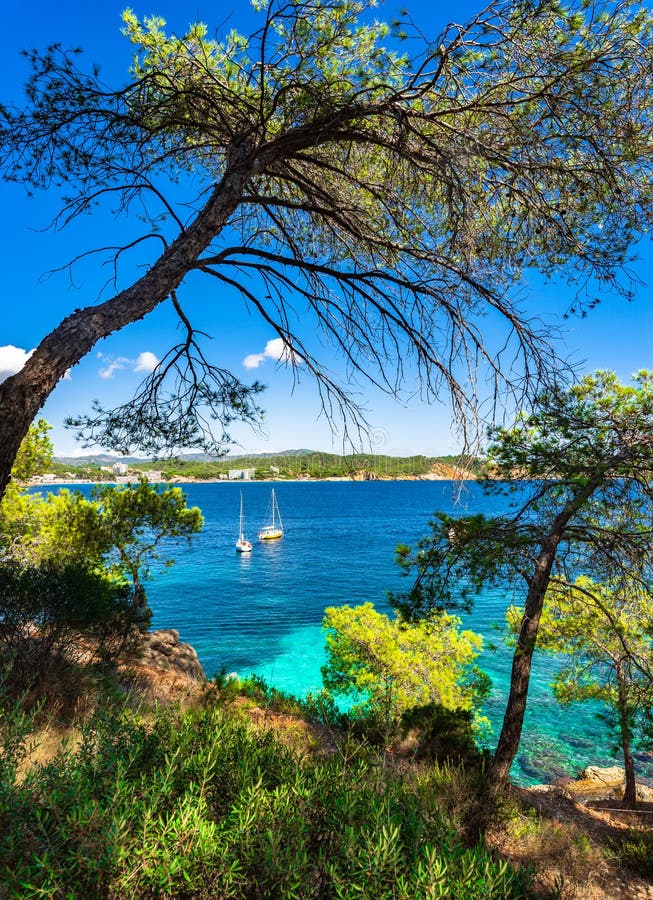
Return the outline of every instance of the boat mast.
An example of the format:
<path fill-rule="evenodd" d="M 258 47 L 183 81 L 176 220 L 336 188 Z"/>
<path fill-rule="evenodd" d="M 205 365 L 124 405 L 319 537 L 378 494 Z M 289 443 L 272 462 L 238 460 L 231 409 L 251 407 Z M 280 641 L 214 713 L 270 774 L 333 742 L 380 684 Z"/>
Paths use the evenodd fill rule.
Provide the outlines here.
<path fill-rule="evenodd" d="M 283 526 L 279 508 L 276 499 L 276 495 L 275 493 L 274 499 L 277 511 L 277 515 L 279 523 L 279 530 L 281 531 L 283 530 Z"/>

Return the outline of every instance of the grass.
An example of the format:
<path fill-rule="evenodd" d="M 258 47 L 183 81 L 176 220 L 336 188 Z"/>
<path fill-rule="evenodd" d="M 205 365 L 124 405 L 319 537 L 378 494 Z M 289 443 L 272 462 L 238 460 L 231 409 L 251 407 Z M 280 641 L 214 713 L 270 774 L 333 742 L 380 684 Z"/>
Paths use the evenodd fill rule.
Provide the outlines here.
<path fill-rule="evenodd" d="M 95 712 L 63 728 L 55 712 L 39 708 L 26 715 L 17 703 L 0 703 L 0 897 L 169 898 L 334 898 L 490 900 L 494 898 L 600 898 L 606 887 L 651 876 L 652 832 L 634 828 L 600 835 L 586 827 L 586 811 L 570 822 L 566 816 L 574 803 L 558 809 L 551 793 L 543 807 L 531 808 L 537 795 L 514 789 L 493 806 L 486 802 L 482 759 L 477 755 L 456 763 L 418 758 L 399 741 L 389 752 L 367 739 L 359 723 L 349 723 L 317 697 L 302 702 L 255 679 L 243 683 L 220 676 L 194 693 L 184 709 L 176 702 L 164 707 L 144 701 L 137 690 L 125 697 L 106 676 L 96 681 Z"/>
<path fill-rule="evenodd" d="M 64 747 L 52 760 L 32 765 L 22 779 L 10 761 L 21 759 L 30 736 L 26 723 L 15 713 L 12 728 L 3 729 L 5 744 L 0 793 L 0 879 L 7 897 L 158 897 L 165 898 L 278 897 L 463 898 L 467 900 L 529 896 L 531 874 L 495 860 L 483 846 L 465 847 L 454 818 L 441 803 L 442 788 L 452 773 L 433 767 L 429 776 L 385 772 L 362 744 L 328 756 L 297 752 L 279 742 L 271 731 L 257 729 L 229 709 L 207 703 L 194 710 L 150 710 L 146 716 L 125 706 L 101 709 L 83 726 L 79 745 Z"/>

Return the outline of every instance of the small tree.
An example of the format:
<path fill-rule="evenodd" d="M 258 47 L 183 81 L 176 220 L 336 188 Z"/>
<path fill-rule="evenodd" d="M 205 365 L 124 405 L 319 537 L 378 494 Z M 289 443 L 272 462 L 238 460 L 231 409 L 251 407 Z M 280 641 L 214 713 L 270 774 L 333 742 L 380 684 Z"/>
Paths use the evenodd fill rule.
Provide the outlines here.
<path fill-rule="evenodd" d="M 94 488 L 89 500 L 78 491 L 62 490 L 55 494 L 26 494 L 12 484 L 0 505 L 0 532 L 5 556 L 23 565 L 37 566 L 47 561 L 68 565 L 80 565 L 101 572 L 110 568 L 114 574 L 131 580 L 134 607 L 145 605 L 143 582 L 148 576 L 151 563 L 160 557 L 159 546 L 164 541 L 189 539 L 203 527 L 203 519 L 199 508 L 186 506 L 186 497 L 180 488 L 160 488 L 149 485 L 144 478 L 138 485 L 124 488 L 101 486 Z M 166 559 L 165 565 L 172 565 L 173 559 Z"/>
<path fill-rule="evenodd" d="M 429 536 L 418 544 L 415 552 L 400 547 L 399 555 L 406 572 L 417 573 L 411 589 L 393 600 L 406 617 L 415 619 L 452 604 L 468 606 L 485 584 L 523 587 L 525 599 L 513 658 L 509 698 L 490 774 L 495 787 L 506 781 L 519 745 L 540 619 L 552 577 L 571 583 L 576 572 L 592 570 L 608 583 L 623 577 L 628 583 L 645 586 L 653 582 L 653 558 L 650 538 L 653 522 L 653 372 L 639 372 L 633 385 L 621 386 L 612 372 L 602 372 L 586 377 L 570 389 L 555 388 L 542 394 L 532 414 L 521 416 L 513 427 L 495 430 L 489 451 L 488 473 L 482 484 L 487 496 L 512 495 L 507 513 L 461 517 L 438 514 Z"/>
<path fill-rule="evenodd" d="M 20 446 L 11 473 L 12 480 L 24 482 L 45 471 L 52 461 L 54 449 L 48 434 L 52 427 L 45 419 L 40 418 L 31 425 L 27 434 Z"/>
<path fill-rule="evenodd" d="M 135 607 L 145 604 L 145 594 L 142 581 L 148 577 L 150 564 L 161 556 L 158 549 L 162 541 L 169 539 L 190 539 L 192 535 L 197 533 L 203 528 L 203 519 L 199 507 L 186 507 L 186 496 L 180 488 L 160 488 L 149 485 L 146 479 L 141 479 L 138 485 L 120 489 L 112 486 L 96 487 L 92 493 L 98 514 L 97 525 L 109 557 L 117 571 L 131 579 L 133 587 L 133 602 Z M 173 559 L 167 559 L 165 565 L 172 565 Z"/>
<path fill-rule="evenodd" d="M 326 692 L 354 697 L 353 711 L 374 722 L 381 728 L 386 744 L 405 712 L 416 707 L 437 703 L 449 709 L 471 709 L 485 685 L 484 677 L 478 677 L 472 665 L 482 646 L 482 638 L 470 631 L 459 631 L 460 619 L 443 613 L 409 624 L 398 617 L 391 618 L 376 611 L 370 602 L 356 607 L 345 606 L 326 608 L 323 626 L 327 630 L 326 639 L 327 664 L 321 669 Z"/>
<path fill-rule="evenodd" d="M 90 567 L 101 568 L 107 551 L 106 538 L 100 528 L 100 518 L 98 506 L 78 491 L 62 490 L 44 495 L 40 493 L 29 494 L 21 492 L 7 494 L 3 502 L 6 512 L 5 519 L 12 524 L 13 542 L 5 548 L 8 556 L 22 563 L 36 565 L 46 560 L 62 560 L 69 564 L 78 563 Z"/>
<path fill-rule="evenodd" d="M 61 491 L 54 495 L 28 494 L 13 480 L 0 504 L 0 681 L 4 675 L 15 694 L 36 684 L 53 686 L 47 675 L 57 678 L 67 669 L 81 661 L 113 654 L 135 633 L 135 627 L 145 628 L 150 620 L 142 582 L 162 540 L 188 538 L 201 529 L 203 521 L 198 507 L 187 508 L 185 496 L 179 488 L 158 490 L 144 482 L 130 488 L 98 487 L 89 500 L 79 492 Z M 34 426 L 19 453 L 16 470 L 24 480 L 48 462 L 51 452 L 47 423 L 41 421 Z"/>
<path fill-rule="evenodd" d="M 572 584 L 552 583 L 547 594 L 546 605 L 540 621 L 538 642 L 543 649 L 567 655 L 568 660 L 555 678 L 553 685 L 555 696 L 564 704 L 593 700 L 600 700 L 616 713 L 616 727 L 623 756 L 625 775 L 624 805 L 631 809 L 636 807 L 636 783 L 632 744 L 638 725 L 650 725 L 653 702 L 653 593 L 640 584 L 630 586 L 623 582 L 615 586 L 596 584 L 589 578 L 581 576 Z M 513 606 L 509 611 L 509 622 L 516 624 L 523 618 L 523 610 Z"/>

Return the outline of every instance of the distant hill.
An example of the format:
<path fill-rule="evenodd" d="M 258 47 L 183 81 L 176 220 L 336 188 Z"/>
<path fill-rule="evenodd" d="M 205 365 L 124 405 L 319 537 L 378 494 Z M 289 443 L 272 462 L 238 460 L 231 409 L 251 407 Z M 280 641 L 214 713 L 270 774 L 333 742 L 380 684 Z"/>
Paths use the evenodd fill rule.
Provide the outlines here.
<path fill-rule="evenodd" d="M 53 462 L 73 467 L 81 467 L 97 465 L 113 465 L 114 463 L 139 464 L 148 461 L 139 457 L 124 457 L 116 455 L 102 454 L 88 454 L 77 456 L 64 456 L 54 455 Z"/>
<path fill-rule="evenodd" d="M 56 455 L 52 458 L 57 463 L 74 467 L 79 467 L 95 465 L 112 465 L 116 463 L 123 463 L 129 465 L 154 465 L 168 460 L 130 456 L 121 456 L 116 454 L 100 453 L 98 454 L 85 454 L 77 456 L 66 456 Z M 228 462 L 232 460 L 259 458 L 264 459 L 276 457 L 295 457 L 308 456 L 320 452 L 307 449 L 287 450 L 254 453 L 246 451 L 242 453 L 230 453 L 223 456 L 217 456 L 204 453 L 182 453 L 171 459 L 187 462 Z"/>
<path fill-rule="evenodd" d="M 303 449 L 274 452 L 246 453 L 215 457 L 197 453 L 182 454 L 171 459 L 145 459 L 137 457 L 121 457 L 110 454 L 90 454 L 78 457 L 55 457 L 53 471 L 62 478 L 69 472 L 87 478 L 109 478 L 98 469 L 119 462 L 127 465 L 133 473 L 150 469 L 160 471 L 165 479 L 195 480 L 199 481 L 226 478 L 233 469 L 251 470 L 251 477 L 258 479 L 317 479 L 340 478 L 361 480 L 415 478 L 427 480 L 436 479 L 450 480 L 475 477 L 481 465 L 452 455 L 433 457 L 418 455 L 402 457 L 370 453 L 343 455 Z"/>

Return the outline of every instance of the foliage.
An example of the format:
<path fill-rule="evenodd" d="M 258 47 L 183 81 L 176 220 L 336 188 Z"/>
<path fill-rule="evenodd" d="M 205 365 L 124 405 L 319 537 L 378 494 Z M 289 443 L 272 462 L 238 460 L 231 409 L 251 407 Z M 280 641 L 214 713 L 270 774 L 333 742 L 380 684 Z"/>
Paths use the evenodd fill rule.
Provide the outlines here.
<path fill-rule="evenodd" d="M 488 473 L 482 484 L 488 496 L 505 497 L 504 511 L 493 516 L 454 516 L 439 514 L 431 524 L 431 533 L 412 550 L 403 546 L 398 553 L 406 573 L 416 573 L 411 589 L 391 599 L 408 619 L 431 614 L 432 610 L 460 604 L 468 608 L 477 592 L 486 584 L 502 585 L 508 592 L 524 591 L 524 614 L 519 627 L 513 662 L 510 697 L 493 766 L 496 778 L 505 780 L 518 746 L 540 618 L 551 579 L 571 583 L 578 573 L 591 571 L 597 580 L 615 584 L 620 580 L 643 589 L 653 582 L 653 558 L 649 539 L 653 517 L 653 485 L 649 479 L 653 464 L 653 373 L 641 371 L 632 385 L 621 385 L 613 373 L 601 372 L 588 376 L 570 388 L 555 387 L 543 393 L 531 414 L 520 416 L 513 427 L 495 430 L 488 454 Z"/>
<path fill-rule="evenodd" d="M 620 385 L 614 373 L 603 371 L 585 377 L 572 388 L 552 388 L 541 395 L 531 413 L 520 416 L 513 427 L 492 430 L 484 478 L 479 483 L 488 497 L 506 497 L 505 512 L 490 517 L 483 515 L 465 516 L 438 514 L 431 524 L 431 533 L 412 550 L 404 545 L 397 552 L 405 574 L 417 573 L 410 590 L 392 597 L 394 603 L 406 616 L 418 616 L 446 606 L 468 607 L 484 584 L 528 584 L 532 577 L 531 569 L 548 529 L 564 527 L 564 548 L 556 558 L 556 570 L 563 576 L 589 560 L 605 570 L 637 573 L 649 557 L 645 529 L 650 518 L 652 497 L 647 475 L 653 462 L 653 374 L 642 370 L 635 378 L 635 385 Z M 560 513 L 574 517 L 568 521 L 558 522 Z M 604 533 L 604 544 L 596 547 L 596 538 Z"/>
<path fill-rule="evenodd" d="M 633 828 L 625 830 L 612 838 L 609 842 L 611 854 L 615 854 L 621 865 L 625 868 L 650 881 L 653 876 L 653 831 L 649 829 L 643 830 Z"/>
<path fill-rule="evenodd" d="M 129 643 L 137 626 L 145 624 L 143 619 L 135 614 L 130 602 L 127 586 L 83 564 L 49 560 L 37 565 L 24 565 L 7 560 L 0 562 L 0 672 L 6 688 L 15 698 L 29 691 L 32 699 L 48 695 L 51 702 L 67 672 L 89 662 L 102 660 L 114 655 Z"/>
<path fill-rule="evenodd" d="M 543 649 L 563 654 L 568 658 L 552 684 L 558 701 L 565 704 L 597 699 L 612 709 L 620 746 L 623 752 L 626 777 L 626 797 L 629 805 L 635 805 L 635 774 L 631 746 L 637 734 L 637 725 L 650 726 L 653 703 L 653 596 L 648 588 L 622 581 L 616 585 L 596 584 L 586 576 L 580 576 L 571 584 L 554 583 L 550 586 L 540 624 L 539 643 Z M 511 606 L 508 612 L 509 620 L 515 626 L 521 619 L 523 611 Z"/>
<path fill-rule="evenodd" d="M 470 466 L 470 461 L 458 456 L 428 457 L 424 456 L 398 457 L 375 453 L 342 455 L 311 451 L 300 453 L 286 453 L 262 458 L 258 456 L 206 461 L 197 461 L 182 459 L 160 460 L 157 465 L 167 477 L 215 478 L 222 474 L 227 474 L 230 469 L 254 469 L 256 479 L 308 477 L 312 478 L 347 477 L 366 475 L 385 478 L 418 477 L 429 474 L 436 466 L 444 466 L 451 470 Z M 131 465 L 135 471 L 151 467 L 152 463 Z M 471 462 L 472 471 L 478 471 L 478 464 Z M 279 471 L 272 476 L 271 467 Z"/>
<path fill-rule="evenodd" d="M 44 560 L 63 560 L 100 567 L 107 548 L 106 541 L 101 532 L 97 506 L 79 492 L 63 489 L 55 493 L 24 493 L 14 496 L 7 495 L 3 501 L 6 516 L 13 524 L 13 542 L 7 551 L 12 558 L 36 564 Z"/>
<path fill-rule="evenodd" d="M 431 703 L 410 709 L 402 715 L 401 726 L 404 736 L 409 735 L 415 740 L 414 758 L 441 763 L 450 762 L 456 765 L 462 765 L 469 770 L 485 761 L 486 754 L 480 751 L 477 744 L 478 725 L 471 710 L 458 708 L 452 710 L 441 704 Z"/>
<path fill-rule="evenodd" d="M 199 508 L 187 508 L 185 496 L 179 488 L 157 489 L 142 481 L 138 486 L 129 488 L 97 487 L 88 500 L 79 492 L 62 491 L 44 497 L 40 494 L 27 494 L 12 483 L 0 506 L 0 671 L 14 694 L 28 690 L 33 698 L 47 695 L 50 703 L 63 696 L 77 698 L 83 689 L 80 672 L 94 662 L 115 656 L 135 635 L 135 630 L 147 628 L 151 619 L 142 583 L 152 561 L 160 556 L 159 543 L 189 537 L 203 526 Z"/>
<path fill-rule="evenodd" d="M 124 487 L 100 486 L 93 489 L 89 500 L 77 491 L 62 490 L 47 497 L 10 492 L 2 502 L 2 522 L 7 550 L 13 558 L 36 564 L 44 560 L 64 560 L 110 571 L 115 575 L 131 580 L 134 605 L 143 605 L 145 597 L 142 581 L 148 577 L 150 565 L 160 557 L 159 545 L 163 542 L 190 538 L 202 528 L 203 521 L 199 507 L 186 507 L 186 497 L 180 488 L 159 488 L 141 480 L 139 484 Z M 173 561 L 167 558 L 166 565 L 171 565 Z"/>
<path fill-rule="evenodd" d="M 568 656 L 563 669 L 557 673 L 554 685 L 555 694 L 563 704 L 594 699 L 613 704 L 617 702 L 616 672 L 621 667 L 628 667 L 629 690 L 633 703 L 648 705 L 645 694 L 647 689 L 652 691 L 653 637 L 650 630 L 653 619 L 653 597 L 641 590 L 629 590 L 627 585 L 610 586 L 596 584 L 586 576 L 580 576 L 571 584 L 552 583 L 547 596 L 547 603 L 540 622 L 540 646 L 544 649 Z M 508 610 L 509 620 L 514 623 L 521 619 L 522 610 L 512 607 Z"/>
<path fill-rule="evenodd" d="M 409 478 L 424 476 L 436 471 L 443 477 L 452 476 L 461 471 L 475 475 L 481 472 L 482 461 L 456 455 L 429 457 L 421 455 L 406 457 L 391 456 L 378 453 L 341 455 L 316 451 L 304 451 L 279 454 L 219 458 L 215 459 L 169 458 L 129 463 L 129 471 L 138 475 L 154 468 L 160 471 L 163 481 L 175 478 L 201 480 L 216 479 L 234 469 L 254 469 L 254 479 L 276 479 L 309 477 L 313 479 L 340 477 Z M 78 464 L 69 459 L 64 462 L 53 462 L 49 468 L 60 478 L 87 480 L 97 483 L 113 480 L 115 476 L 101 468 L 99 463 L 89 461 Z"/>
<path fill-rule="evenodd" d="M 49 468 L 52 473 L 62 480 L 73 481 L 90 481 L 94 483 L 111 482 L 115 481 L 115 476 L 112 471 L 108 471 L 98 463 L 81 461 L 74 463 L 70 461 L 63 462 L 55 459 Z"/>
<path fill-rule="evenodd" d="M 192 535 L 198 533 L 203 526 L 203 518 L 198 507 L 186 507 L 186 496 L 179 487 L 161 488 L 149 485 L 144 478 L 139 483 L 122 489 L 111 486 L 97 486 L 92 493 L 92 499 L 98 514 L 98 529 L 116 571 L 131 578 L 135 605 L 142 603 L 145 597 L 141 581 L 148 576 L 151 563 L 160 557 L 158 547 L 164 539 L 190 539 Z M 166 564 L 171 565 L 173 561 L 168 559 Z"/>
<path fill-rule="evenodd" d="M 52 427 L 42 418 L 34 422 L 22 442 L 13 465 L 12 476 L 14 480 L 24 482 L 46 470 L 52 461 L 54 449 L 48 433 Z"/>
<path fill-rule="evenodd" d="M 482 846 L 464 849 L 451 822 L 436 810 L 432 778 L 414 779 L 383 774 L 363 759 L 349 764 L 336 755 L 329 758 L 300 758 L 277 743 L 270 732 L 257 732 L 214 708 L 181 714 L 158 711 L 144 719 L 130 712 L 101 712 L 85 727 L 81 748 L 64 750 L 51 764 L 34 768 L 21 783 L 8 778 L 4 790 L 8 802 L 0 806 L 0 879 L 11 897 L 35 897 L 41 895 L 160 897 L 332 897 L 369 896 L 380 898 L 432 896 L 504 900 L 528 896 L 531 875 L 494 860 Z"/>
<path fill-rule="evenodd" d="M 470 709 L 479 696 L 482 680 L 473 677 L 472 664 L 482 646 L 482 639 L 471 631 L 459 631 L 460 619 L 443 613 L 415 623 L 410 623 L 378 613 L 370 602 L 356 607 L 345 606 L 326 608 L 323 623 L 326 633 L 326 663 L 321 670 L 326 693 L 353 697 L 352 715 L 377 723 L 386 741 L 407 710 L 435 702 L 449 709 Z"/>
<path fill-rule="evenodd" d="M 25 531 L 27 518 L 28 503 L 22 492 L 21 484 L 43 472 L 52 463 L 53 446 L 48 436 L 51 427 L 43 418 L 31 424 L 18 450 L 11 473 L 12 480 L 5 494 L 0 500 L 0 541 L 5 544 L 10 544 L 20 538 Z"/>
<path fill-rule="evenodd" d="M 316 351 L 315 332 L 343 355 L 349 375 L 368 378 L 394 396 L 401 393 L 407 374 L 418 372 L 425 397 L 448 391 L 458 416 L 468 418 L 479 408 L 473 385 L 478 369 L 517 394 L 550 370 L 549 338 L 518 306 L 524 270 L 566 275 L 582 297 L 589 279 L 630 296 L 629 248 L 651 225 L 651 160 L 647 126 L 651 107 L 651 13 L 637 0 L 581 0 L 517 4 L 496 0 L 466 24 L 451 24 L 439 35 L 424 35 L 406 17 L 394 27 L 372 18 L 373 0 L 282 0 L 256 4 L 260 25 L 250 37 L 194 23 L 183 37 L 165 33 L 163 20 L 124 13 L 125 31 L 135 50 L 129 83 L 112 87 L 58 45 L 26 54 L 31 67 L 24 108 L 0 107 L 1 160 L 4 177 L 32 190 L 61 188 L 65 199 L 56 223 L 63 226 L 105 203 L 144 226 L 103 244 L 115 267 L 116 296 L 75 310 L 41 342 L 23 369 L 0 385 L 0 415 L 9 426 L 0 443 L 0 491 L 23 434 L 59 379 L 100 340 L 170 300 L 184 330 L 181 339 L 148 377 L 132 403 L 74 419 L 86 437 L 112 447 L 173 451 L 186 445 L 222 449 L 234 419 L 259 422 L 258 383 L 248 385 L 204 356 L 200 328 L 183 311 L 178 292 L 187 275 L 202 272 L 221 292 L 227 287 L 261 316 L 279 343 L 279 361 L 317 379 L 326 414 L 365 420 L 347 387 L 334 381 Z M 134 253 L 147 254 L 147 270 L 136 282 L 126 281 Z"/>
<path fill-rule="evenodd" d="M 11 795 L 18 778 L 21 767 L 29 756 L 32 748 L 31 737 L 35 724 L 35 711 L 27 712 L 22 698 L 12 698 L 3 679 L 0 683 L 0 810 L 8 809 Z"/>

